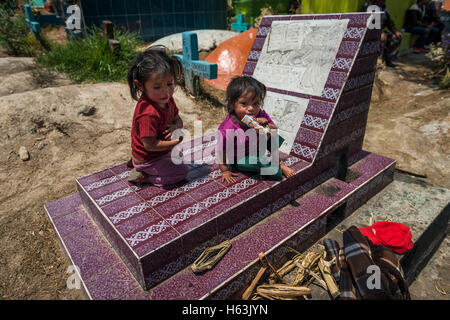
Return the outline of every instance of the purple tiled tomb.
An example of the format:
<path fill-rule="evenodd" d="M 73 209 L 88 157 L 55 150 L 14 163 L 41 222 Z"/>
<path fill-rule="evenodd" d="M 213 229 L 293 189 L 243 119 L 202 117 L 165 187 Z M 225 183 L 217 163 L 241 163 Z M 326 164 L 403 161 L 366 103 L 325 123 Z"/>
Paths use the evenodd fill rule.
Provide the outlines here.
<path fill-rule="evenodd" d="M 215 141 L 212 135 L 184 143 L 180 152 L 190 163 L 187 181 L 165 188 L 158 188 L 151 185 L 131 185 L 127 180 L 130 171 L 125 162 L 77 179 L 78 193 L 44 205 L 72 265 L 79 266 L 79 276 L 88 297 L 92 299 L 226 299 L 244 289 L 259 269 L 258 252 L 265 252 L 271 262 L 282 260 L 287 247 L 303 250 L 324 235 L 336 215 L 346 217 L 393 180 L 394 160 L 362 150 L 376 64 L 380 31 L 366 28 L 372 18 L 368 13 L 353 14 L 273 16 L 264 17 L 243 73 L 251 75 L 265 83 L 269 90 L 263 106 L 278 125 L 280 134 L 286 140 L 280 149 L 285 163 L 297 172 L 296 176 L 277 182 L 240 173 L 235 184 L 222 183 L 218 166 L 207 161 L 214 155 Z M 213 269 L 203 274 L 194 274 L 189 267 L 205 248 L 218 244 L 228 238 L 233 246 Z"/>

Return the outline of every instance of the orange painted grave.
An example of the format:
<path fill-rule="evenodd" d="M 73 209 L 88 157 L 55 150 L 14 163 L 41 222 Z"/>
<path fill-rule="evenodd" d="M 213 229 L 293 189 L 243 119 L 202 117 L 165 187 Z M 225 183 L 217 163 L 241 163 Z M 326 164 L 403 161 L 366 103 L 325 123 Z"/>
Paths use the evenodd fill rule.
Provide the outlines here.
<path fill-rule="evenodd" d="M 443 6 L 443 9 L 449 11 L 450 11 L 450 0 L 446 0 Z"/>
<path fill-rule="evenodd" d="M 227 85 L 233 77 L 241 75 L 256 36 L 258 29 L 250 29 L 237 35 L 234 37 L 229 39 L 222 43 L 214 50 L 211 53 L 205 60 L 206 62 L 217 63 L 218 67 L 218 78 L 210 80 L 205 79 L 204 81 L 209 85 L 220 90 L 226 90 Z"/>

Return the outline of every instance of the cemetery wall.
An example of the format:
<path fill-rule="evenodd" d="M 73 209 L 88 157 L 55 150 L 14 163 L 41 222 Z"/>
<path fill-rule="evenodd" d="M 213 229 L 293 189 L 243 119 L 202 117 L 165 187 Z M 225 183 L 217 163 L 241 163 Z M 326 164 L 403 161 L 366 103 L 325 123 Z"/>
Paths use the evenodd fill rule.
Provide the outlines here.
<path fill-rule="evenodd" d="M 90 26 L 94 25 L 100 28 L 102 20 L 110 20 L 116 25 L 132 32 L 139 32 L 145 41 L 153 41 L 168 35 L 192 30 L 207 29 L 226 29 L 226 18 L 227 0 L 114 0 L 81 0 L 81 4 L 86 25 Z"/>

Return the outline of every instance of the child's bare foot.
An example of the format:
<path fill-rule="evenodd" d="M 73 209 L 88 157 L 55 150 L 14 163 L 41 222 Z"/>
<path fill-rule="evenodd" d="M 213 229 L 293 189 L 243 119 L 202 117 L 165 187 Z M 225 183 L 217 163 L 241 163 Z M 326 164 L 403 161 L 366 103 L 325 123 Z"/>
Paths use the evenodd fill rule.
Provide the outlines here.
<path fill-rule="evenodd" d="M 283 175 L 287 178 L 294 176 L 296 172 L 292 169 L 288 167 L 282 162 L 280 162 L 280 164 L 281 170 Z"/>
<path fill-rule="evenodd" d="M 134 184 L 138 184 L 149 183 L 148 178 L 146 174 L 142 172 L 138 171 L 134 168 L 131 171 L 129 176 L 128 179 L 129 182 Z"/>

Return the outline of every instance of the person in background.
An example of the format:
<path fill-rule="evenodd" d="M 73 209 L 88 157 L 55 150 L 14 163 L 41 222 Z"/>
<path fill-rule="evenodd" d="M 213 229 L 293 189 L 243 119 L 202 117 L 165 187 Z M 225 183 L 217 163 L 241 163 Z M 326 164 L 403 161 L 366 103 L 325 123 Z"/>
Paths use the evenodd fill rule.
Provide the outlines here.
<path fill-rule="evenodd" d="M 302 13 L 302 9 L 301 0 L 291 0 L 289 11 L 292 14 L 300 14 Z"/>
<path fill-rule="evenodd" d="M 66 15 L 65 14 L 63 5 L 63 1 L 59 0 L 53 0 L 49 1 L 51 2 L 53 9 L 56 14 L 64 19 Z"/>
<path fill-rule="evenodd" d="M 370 0 L 364 4 L 363 11 L 367 11 L 372 12 L 370 6 L 378 6 L 378 11 L 382 12 L 381 19 L 381 27 L 382 31 L 381 35 L 380 52 L 382 59 L 385 62 L 386 66 L 395 68 L 396 66 L 393 61 L 398 53 L 398 49 L 401 43 L 402 37 L 402 33 L 396 28 L 395 24 L 390 15 L 387 9 L 385 4 L 385 0 Z M 389 31 L 385 30 L 388 29 Z"/>
<path fill-rule="evenodd" d="M 405 12 L 405 30 L 410 33 L 415 34 L 419 36 L 413 46 L 413 50 L 415 53 L 428 52 L 429 50 L 428 45 L 434 41 L 439 32 L 435 22 L 428 23 L 425 19 L 426 12 L 426 8 L 430 0 L 419 0 L 414 4 Z"/>
<path fill-rule="evenodd" d="M 428 24 L 434 23 L 435 28 L 437 28 L 438 32 L 432 43 L 436 44 L 442 41 L 442 39 L 441 35 L 444 28 L 445 27 L 443 22 L 441 21 L 440 16 L 441 12 L 441 8 L 443 4 L 443 1 L 429 1 L 425 8 L 425 12 L 424 21 Z"/>

